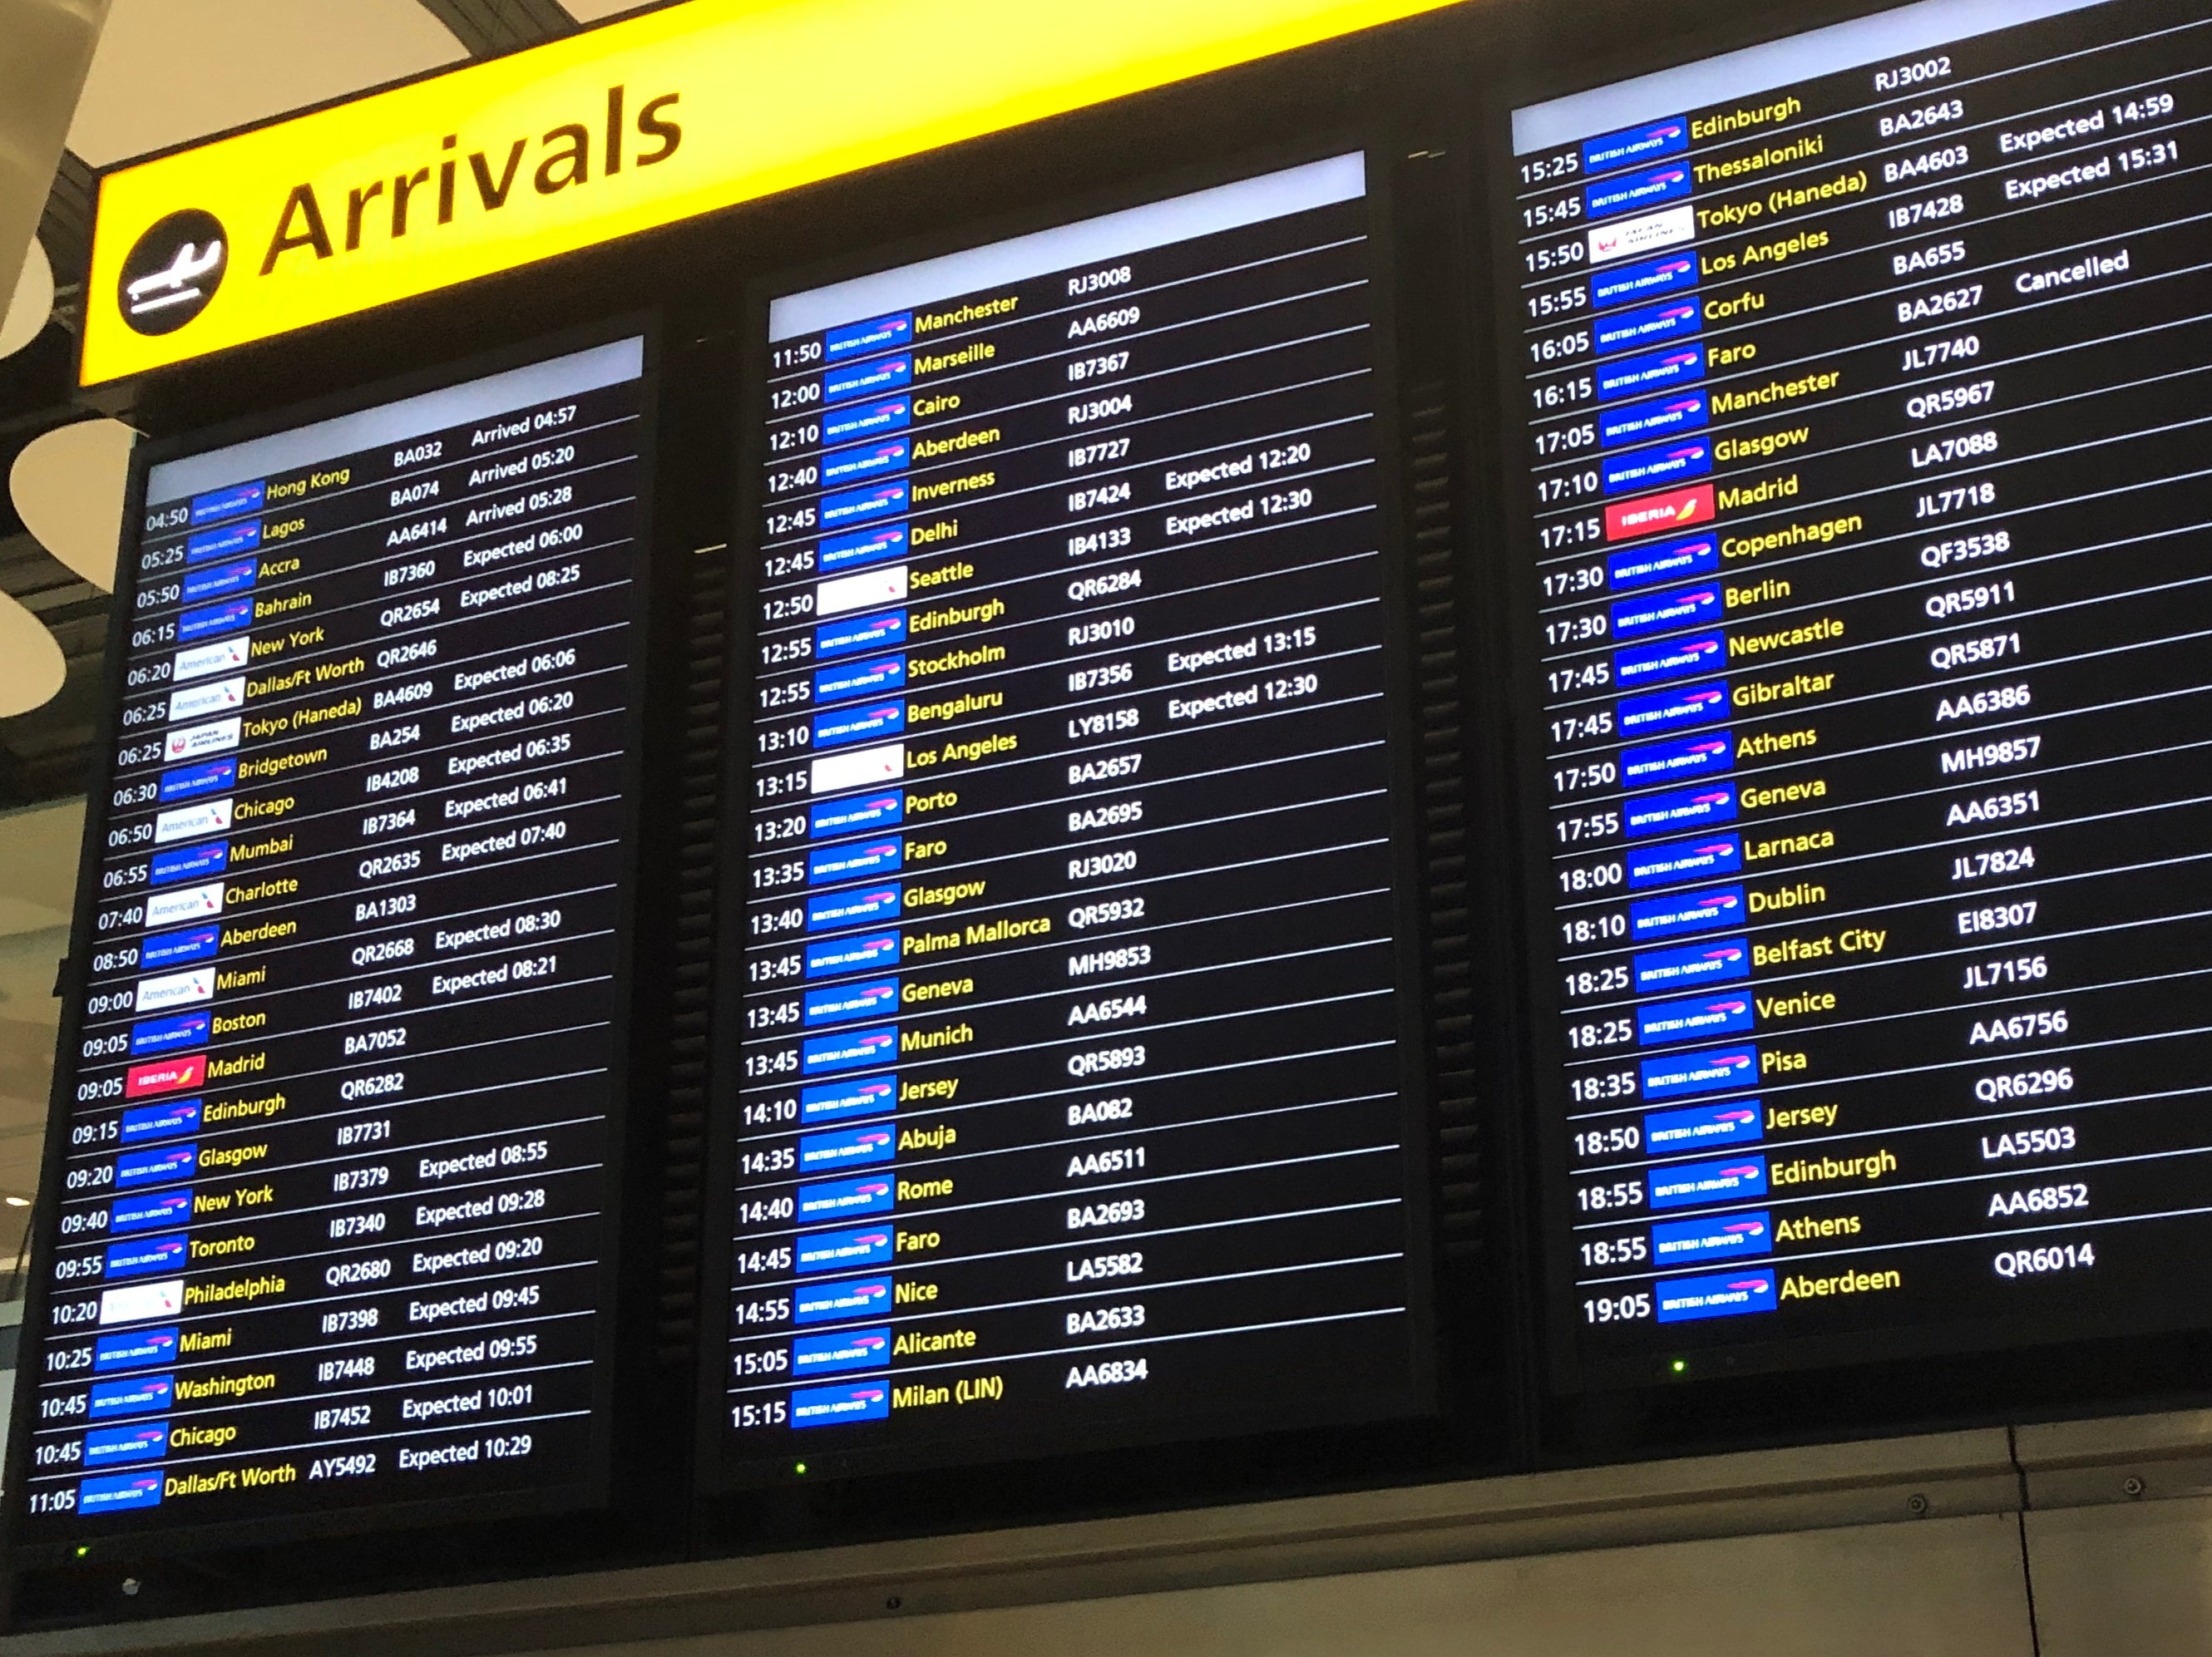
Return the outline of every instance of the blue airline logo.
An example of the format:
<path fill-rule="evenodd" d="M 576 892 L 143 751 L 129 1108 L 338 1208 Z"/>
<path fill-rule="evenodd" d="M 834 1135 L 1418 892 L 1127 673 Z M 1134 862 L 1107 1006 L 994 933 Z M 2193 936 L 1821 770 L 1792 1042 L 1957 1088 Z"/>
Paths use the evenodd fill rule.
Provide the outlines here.
<path fill-rule="evenodd" d="M 880 1065 L 896 1059 L 897 1050 L 897 1031 L 892 1027 L 820 1035 L 800 1043 L 800 1069 L 803 1075 L 824 1074 Z"/>
<path fill-rule="evenodd" d="M 887 1211 L 894 1206 L 894 1184 L 885 1176 L 866 1176 L 856 1179 L 799 1187 L 797 1193 L 798 1216 L 803 1224 L 863 1214 Z"/>
<path fill-rule="evenodd" d="M 88 1418 L 97 1420 L 168 1410 L 173 1400 L 173 1375 L 163 1375 L 94 1383 L 88 1393 Z"/>
<path fill-rule="evenodd" d="M 1740 992 L 1716 996 L 1698 996 L 1642 1005 L 1636 1009 L 1638 1044 L 1641 1046 L 1659 1045 L 1687 1040 L 1705 1040 L 1746 1032 L 1754 1026 L 1753 1005 L 1748 994 Z"/>
<path fill-rule="evenodd" d="M 1656 1285 L 1655 1319 L 1663 1324 L 1772 1311 L 1778 1305 L 1775 1273 L 1769 1268 L 1662 1280 Z"/>
<path fill-rule="evenodd" d="M 1601 444 L 1605 448 L 1704 428 L 1710 419 L 1709 396 L 1702 390 L 1688 390 L 1651 399 L 1602 409 L 1598 415 Z M 1650 549 L 1639 549 L 1638 555 L 1648 555 Z"/>
<path fill-rule="evenodd" d="M 857 695 L 903 689 L 908 663 L 903 656 L 894 656 L 867 662 L 817 670 L 813 677 L 813 694 L 817 703 L 824 705 Z"/>
<path fill-rule="evenodd" d="M 94 1369 L 95 1374 L 169 1363 L 177 1356 L 179 1331 L 175 1326 L 100 1336 L 94 1342 Z"/>
<path fill-rule="evenodd" d="M 817 751 L 856 743 L 872 741 L 902 733 L 906 727 L 906 704 L 902 701 L 879 703 L 817 714 L 812 721 L 812 744 Z"/>
<path fill-rule="evenodd" d="M 835 363 L 853 357 L 896 349 L 911 342 L 914 317 L 909 310 L 845 325 L 824 331 L 823 351 L 825 361 Z"/>
<path fill-rule="evenodd" d="M 239 599 L 179 613 L 176 624 L 176 639 L 181 644 L 208 636 L 235 632 L 251 625 L 254 606 L 251 599 Z"/>
<path fill-rule="evenodd" d="M 896 1109 L 896 1082 L 889 1076 L 851 1079 L 805 1087 L 799 1090 L 801 1121 L 811 1124 L 885 1114 Z"/>
<path fill-rule="evenodd" d="M 1640 994 L 1700 984 L 1735 982 L 1749 976 L 1750 954 L 1747 940 L 1738 938 L 1640 953 L 1632 958 L 1634 992 Z"/>
<path fill-rule="evenodd" d="M 889 1367 L 891 1341 L 889 1327 L 878 1327 L 828 1334 L 797 1337 L 793 1342 L 790 1367 L 795 1378 Z"/>
<path fill-rule="evenodd" d="M 1599 318 L 1594 325 L 1594 349 L 1600 354 L 1640 346 L 1650 346 L 1699 331 L 1703 323 L 1698 302 L 1693 298 L 1662 301 L 1635 309 L 1619 311 Z"/>
<path fill-rule="evenodd" d="M 794 1323 L 802 1325 L 884 1314 L 892 1304 L 892 1280 L 889 1276 L 797 1286 L 793 1292 L 793 1315 Z"/>
<path fill-rule="evenodd" d="M 1705 725 L 1723 718 L 1728 712 L 1728 694 L 1724 681 L 1699 685 L 1681 687 L 1663 692 L 1621 699 L 1617 707 L 1618 726 L 1624 736 L 1638 736 Z"/>
<path fill-rule="evenodd" d="M 842 483 L 906 468 L 909 459 L 909 444 L 903 437 L 863 444 L 823 454 L 821 464 L 821 483 L 826 486 Z M 825 515 L 823 523 L 834 521 Z"/>
<path fill-rule="evenodd" d="M 893 791 L 848 797 L 811 805 L 809 815 L 809 835 L 817 837 L 897 824 L 903 819 L 903 792 Z"/>
<path fill-rule="evenodd" d="M 237 762 L 234 756 L 195 766 L 176 768 L 161 774 L 159 786 L 159 798 L 164 803 L 173 803 L 229 789 L 235 785 Z"/>
<path fill-rule="evenodd" d="M 826 410 L 822 418 L 822 437 L 826 443 L 836 443 L 906 428 L 911 421 L 911 398 L 903 395 L 881 401 L 847 405 Z"/>
<path fill-rule="evenodd" d="M 796 1241 L 796 1271 L 801 1274 L 878 1264 L 890 1259 L 895 1242 L 891 1228 L 878 1225 L 800 1235 Z"/>
<path fill-rule="evenodd" d="M 896 883 L 813 895 L 807 900 L 805 929 L 809 932 L 858 923 L 895 918 L 900 911 L 900 888 Z"/>
<path fill-rule="evenodd" d="M 201 1122 L 203 1100 L 195 1098 L 136 1108 L 125 1111 L 120 1119 L 119 1138 L 125 1146 L 197 1131 Z"/>
<path fill-rule="evenodd" d="M 115 1183 L 119 1190 L 186 1177 L 197 1166 L 197 1145 L 188 1144 L 123 1154 L 116 1161 Z"/>
<path fill-rule="evenodd" d="M 1734 821 L 1739 813 L 1735 786 L 1723 782 L 1691 789 L 1652 795 L 1629 802 L 1624 810 L 1624 830 L 1631 837 L 1692 828 L 1700 825 Z"/>
<path fill-rule="evenodd" d="M 142 941 L 139 963 L 142 970 L 189 963 L 215 955 L 219 948 L 220 927 L 203 926 L 149 936 Z"/>
<path fill-rule="evenodd" d="M 1688 196 L 1693 189 L 1690 170 L 1686 163 L 1669 162 L 1644 172 L 1620 176 L 1584 186 L 1585 214 L 1592 221 L 1620 214 L 1652 209 Z"/>
<path fill-rule="evenodd" d="M 1723 1258 L 1761 1255 L 1771 1253 L 1773 1236 L 1769 1214 L 1765 1211 L 1654 1223 L 1650 1235 L 1654 1264 L 1667 1266 Z"/>
<path fill-rule="evenodd" d="M 169 1423 L 161 1422 L 94 1429 L 87 1433 L 83 1440 L 83 1464 L 88 1468 L 122 1465 L 163 1457 L 168 1448 Z"/>
<path fill-rule="evenodd" d="M 1709 440 L 1699 436 L 1662 446 L 1604 457 L 1601 464 L 1603 493 L 1610 495 L 1653 488 L 1709 473 L 1712 465 L 1712 446 Z"/>
<path fill-rule="evenodd" d="M 1687 117 L 1673 117 L 1588 139 L 1582 145 L 1582 165 L 1586 173 L 1596 173 L 1676 154 L 1686 149 L 1689 142 Z"/>
<path fill-rule="evenodd" d="M 896 964 L 900 954 L 900 934 L 895 931 L 810 943 L 805 950 L 803 976 L 811 979 L 846 972 L 885 968 Z"/>
<path fill-rule="evenodd" d="M 1615 683 L 1626 687 L 1658 683 L 1709 671 L 1726 663 L 1725 637 L 1717 632 L 1614 651 L 1613 659 Z"/>
<path fill-rule="evenodd" d="M 164 1481 L 160 1472 L 88 1478 L 79 1481 L 76 1508 L 80 1514 L 92 1514 L 158 1506 L 161 1501 Z"/>
<path fill-rule="evenodd" d="M 907 615 L 902 610 L 853 620 L 823 623 L 815 628 L 814 643 L 817 659 L 827 660 L 857 652 L 896 646 L 904 644 L 907 633 Z"/>
<path fill-rule="evenodd" d="M 265 484 L 259 480 L 204 493 L 191 500 L 190 521 L 195 527 L 246 513 L 258 513 L 265 502 Z"/>
<path fill-rule="evenodd" d="M 258 567 L 256 560 L 249 559 L 201 569 L 188 569 L 181 580 L 181 597 L 187 602 L 220 597 L 252 586 L 256 579 Z"/>
<path fill-rule="evenodd" d="M 109 1280 L 181 1270 L 187 1258 L 188 1241 L 185 1235 L 173 1235 L 109 1245 L 105 1253 L 105 1275 Z"/>
<path fill-rule="evenodd" d="M 257 519 L 192 534 L 185 543 L 187 565 L 196 565 L 207 560 L 235 552 L 252 550 L 259 546 L 263 525 Z"/>
<path fill-rule="evenodd" d="M 800 1137 L 798 1148 L 799 1167 L 803 1174 L 854 1166 L 867 1166 L 895 1159 L 897 1137 L 890 1126 L 866 1126 Z"/>
<path fill-rule="evenodd" d="M 1752 1153 L 1706 1161 L 1668 1165 L 1647 1170 L 1649 1200 L 1655 1210 L 1765 1197 L 1768 1190 L 1765 1159 L 1762 1154 Z"/>
<path fill-rule="evenodd" d="M 819 522 L 825 527 L 906 511 L 909 487 L 903 479 L 822 496 L 818 503 Z"/>
<path fill-rule="evenodd" d="M 1758 1071 L 1758 1053 L 1755 1046 L 1737 1046 L 1686 1054 L 1672 1054 L 1639 1061 L 1639 1085 L 1644 1097 L 1652 1101 L 1747 1088 L 1755 1083 Z"/>
<path fill-rule="evenodd" d="M 823 379 L 824 401 L 831 403 L 872 392 L 893 390 L 908 385 L 912 378 L 911 355 L 902 355 L 829 370 Z"/>
<path fill-rule="evenodd" d="M 1735 760 L 1732 739 L 1724 733 L 1677 738 L 1670 741 L 1626 749 L 1621 753 L 1621 776 L 1625 784 L 1633 786 L 1731 769 Z"/>
<path fill-rule="evenodd" d="M 825 574 L 872 565 L 904 556 L 908 549 L 908 531 L 905 525 L 892 525 L 827 537 L 817 544 L 817 564 L 819 572 Z"/>
<path fill-rule="evenodd" d="M 137 1022 L 131 1027 L 130 1052 L 133 1058 L 157 1054 L 204 1043 L 209 1037 L 211 1015 L 203 1011 L 159 1019 Z"/>
<path fill-rule="evenodd" d="M 222 841 L 158 853 L 150 860 L 149 877 L 150 884 L 161 885 L 191 878 L 203 874 L 221 872 L 226 870 L 229 850 L 228 841 Z"/>
<path fill-rule="evenodd" d="M 902 866 L 904 842 L 897 837 L 845 843 L 815 850 L 809 854 L 807 871 L 808 883 L 819 883 L 896 871 Z"/>
<path fill-rule="evenodd" d="M 1671 385 L 1701 380 L 1705 374 L 1705 356 L 1703 346 L 1692 343 L 1617 359 L 1601 364 L 1596 372 L 1598 396 L 1602 402 L 1659 391 Z"/>
<path fill-rule="evenodd" d="M 1741 924 L 1747 910 L 1743 887 L 1734 884 L 1632 902 L 1629 908 L 1632 939 L 1638 944 Z"/>
<path fill-rule="evenodd" d="M 1653 298 L 1692 286 L 1700 279 L 1695 254 L 1678 253 L 1597 272 L 1589 278 L 1589 296 L 1593 309 L 1601 309 L 1639 300 Z"/>
<path fill-rule="evenodd" d="M 1650 633 L 1695 625 L 1721 618 L 1724 610 L 1720 587 L 1714 583 L 1651 596 L 1616 601 L 1611 607 L 1611 631 L 1617 639 L 1632 639 Z"/>
<path fill-rule="evenodd" d="M 863 1018 L 887 1017 L 895 1014 L 898 1005 L 898 983 L 894 978 L 835 986 L 807 991 L 802 998 L 802 1027 L 808 1028 Z"/>
<path fill-rule="evenodd" d="M 1611 555 L 1607 561 L 1608 585 L 1615 590 L 1628 590 L 1716 572 L 1720 567 L 1717 537 L 1710 532 L 1662 542 Z"/>
<path fill-rule="evenodd" d="M 790 1423 L 795 1429 L 886 1418 L 889 1413 L 890 1390 L 886 1382 L 868 1382 L 844 1386 L 793 1389 L 790 1395 Z"/>
<path fill-rule="evenodd" d="M 192 1201 L 191 1190 L 181 1188 L 165 1192 L 117 1198 L 110 1208 L 110 1229 L 117 1235 L 185 1223 L 191 1212 Z"/>
<path fill-rule="evenodd" d="M 1627 880 L 1632 891 L 1688 879 L 1707 879 L 1739 871 L 1742 863 L 1741 840 L 1733 833 L 1631 848 L 1626 858 Z"/>
<path fill-rule="evenodd" d="M 1754 1100 L 1716 1106 L 1702 1106 L 1645 1114 L 1643 1124 L 1646 1150 L 1653 1155 L 1700 1150 L 1712 1145 L 1757 1141 L 1763 1138 L 1762 1107 Z"/>

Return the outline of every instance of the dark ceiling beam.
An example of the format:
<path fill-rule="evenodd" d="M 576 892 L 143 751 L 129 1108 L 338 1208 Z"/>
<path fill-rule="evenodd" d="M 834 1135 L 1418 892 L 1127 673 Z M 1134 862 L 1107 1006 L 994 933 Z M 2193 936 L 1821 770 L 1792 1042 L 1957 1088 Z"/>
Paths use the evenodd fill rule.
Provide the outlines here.
<path fill-rule="evenodd" d="M 461 43 L 473 58 L 492 58 L 546 43 L 578 32 L 580 26 L 556 0 L 419 0 Z"/>

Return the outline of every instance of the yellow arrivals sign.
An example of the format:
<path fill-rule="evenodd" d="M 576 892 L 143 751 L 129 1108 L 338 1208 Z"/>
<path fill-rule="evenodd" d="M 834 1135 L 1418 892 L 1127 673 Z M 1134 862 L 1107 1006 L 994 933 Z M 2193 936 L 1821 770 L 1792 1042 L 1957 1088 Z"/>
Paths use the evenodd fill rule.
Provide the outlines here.
<path fill-rule="evenodd" d="M 1438 8 L 1449 0 L 690 0 L 513 56 L 462 69 L 120 169 L 100 180 L 80 382 L 105 383 L 952 143 Z"/>

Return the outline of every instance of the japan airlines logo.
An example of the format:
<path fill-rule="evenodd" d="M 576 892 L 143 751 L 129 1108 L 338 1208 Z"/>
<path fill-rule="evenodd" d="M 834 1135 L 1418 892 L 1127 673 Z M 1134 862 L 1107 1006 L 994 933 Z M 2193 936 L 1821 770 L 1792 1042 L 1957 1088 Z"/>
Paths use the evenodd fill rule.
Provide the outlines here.
<path fill-rule="evenodd" d="M 199 209 L 184 209 L 161 219 L 141 236 L 125 259 L 118 281 L 117 303 L 127 325 L 142 335 L 161 336 L 183 327 L 204 310 L 221 284 L 228 264 L 228 240 L 223 226 L 213 215 Z"/>

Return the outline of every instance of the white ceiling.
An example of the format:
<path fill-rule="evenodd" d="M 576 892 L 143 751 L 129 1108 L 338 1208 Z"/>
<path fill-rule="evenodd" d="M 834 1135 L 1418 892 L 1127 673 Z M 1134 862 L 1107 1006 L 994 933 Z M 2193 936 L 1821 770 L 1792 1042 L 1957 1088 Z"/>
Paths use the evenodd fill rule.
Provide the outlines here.
<path fill-rule="evenodd" d="M 69 137 L 69 149 L 97 167 L 464 60 L 461 45 L 417 0 L 113 0 Z M 562 0 L 568 12 L 587 25 L 638 9 L 644 0 Z"/>
<path fill-rule="evenodd" d="M 416 0 L 113 0 L 69 136 L 69 149 L 97 167 L 463 59 L 460 43 Z"/>

